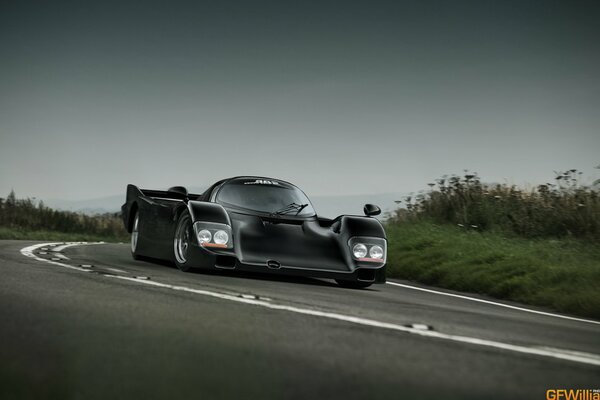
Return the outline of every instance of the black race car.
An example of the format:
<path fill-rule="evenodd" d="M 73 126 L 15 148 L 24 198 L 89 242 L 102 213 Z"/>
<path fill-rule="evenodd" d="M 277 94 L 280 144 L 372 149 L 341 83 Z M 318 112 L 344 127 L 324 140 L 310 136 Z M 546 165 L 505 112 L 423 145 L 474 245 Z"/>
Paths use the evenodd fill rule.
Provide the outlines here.
<path fill-rule="evenodd" d="M 343 287 L 365 288 L 374 283 L 384 283 L 387 246 L 385 231 L 380 222 L 371 216 L 381 214 L 379 207 L 369 204 L 364 206 L 365 216 L 343 215 L 333 219 L 319 217 L 305 194 L 295 186 L 282 180 L 260 177 L 235 177 L 218 181 L 201 194 L 190 194 L 184 187 L 176 186 L 166 191 L 140 189 L 132 184 L 128 185 L 126 202 L 122 207 L 122 216 L 126 228 L 131 234 L 131 250 L 134 258 L 147 257 L 173 261 L 183 272 L 192 268 L 229 269 L 335 279 Z"/>

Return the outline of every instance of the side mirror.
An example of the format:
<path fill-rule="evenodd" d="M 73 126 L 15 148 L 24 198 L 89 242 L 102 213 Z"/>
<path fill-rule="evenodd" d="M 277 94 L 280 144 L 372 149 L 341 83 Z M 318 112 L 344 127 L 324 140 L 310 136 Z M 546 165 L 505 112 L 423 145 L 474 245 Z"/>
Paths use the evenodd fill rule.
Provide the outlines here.
<path fill-rule="evenodd" d="M 168 189 L 168 192 L 177 193 L 182 195 L 185 197 L 189 196 L 188 195 L 188 192 L 186 188 L 182 186 L 175 186 Z"/>
<path fill-rule="evenodd" d="M 375 216 L 380 214 L 381 213 L 381 209 L 376 205 L 372 204 L 365 204 L 364 208 L 363 209 L 365 215 L 368 216 Z"/>

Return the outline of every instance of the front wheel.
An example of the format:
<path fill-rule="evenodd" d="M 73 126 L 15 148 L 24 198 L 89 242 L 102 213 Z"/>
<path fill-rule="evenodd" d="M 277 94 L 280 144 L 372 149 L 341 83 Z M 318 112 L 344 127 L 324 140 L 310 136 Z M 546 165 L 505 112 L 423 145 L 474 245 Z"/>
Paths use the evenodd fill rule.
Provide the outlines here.
<path fill-rule="evenodd" d="M 372 285 L 372 283 L 368 282 L 356 281 L 346 280 L 336 279 L 337 284 L 342 287 L 346 288 L 359 289 L 366 288 Z"/>
<path fill-rule="evenodd" d="M 174 257 L 176 266 L 181 270 L 185 272 L 189 271 L 192 268 L 189 262 L 189 254 L 191 250 L 192 228 L 191 218 L 189 212 L 186 210 L 181 213 L 179 218 L 175 232 L 173 245 L 174 247 Z"/>
<path fill-rule="evenodd" d="M 134 220 L 131 233 L 131 253 L 134 260 L 138 260 L 142 257 L 137 252 L 139 237 L 139 214 L 136 209 L 135 213 Z"/>

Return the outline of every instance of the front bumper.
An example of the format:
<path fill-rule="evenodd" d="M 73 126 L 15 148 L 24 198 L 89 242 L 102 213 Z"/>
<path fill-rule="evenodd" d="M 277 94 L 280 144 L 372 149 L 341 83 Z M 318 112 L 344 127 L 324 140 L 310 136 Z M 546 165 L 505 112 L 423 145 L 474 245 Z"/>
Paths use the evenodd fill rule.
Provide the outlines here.
<path fill-rule="evenodd" d="M 299 267 L 299 266 L 274 265 L 267 262 L 263 263 L 247 263 L 241 262 L 232 250 L 209 250 L 200 246 L 194 245 L 190 261 L 195 266 L 200 268 L 224 270 L 232 270 L 258 273 L 273 274 L 287 276 L 294 276 L 344 280 L 377 283 L 386 283 L 386 268 L 385 264 L 376 266 L 361 263 L 352 269 L 345 271 L 316 268 Z"/>

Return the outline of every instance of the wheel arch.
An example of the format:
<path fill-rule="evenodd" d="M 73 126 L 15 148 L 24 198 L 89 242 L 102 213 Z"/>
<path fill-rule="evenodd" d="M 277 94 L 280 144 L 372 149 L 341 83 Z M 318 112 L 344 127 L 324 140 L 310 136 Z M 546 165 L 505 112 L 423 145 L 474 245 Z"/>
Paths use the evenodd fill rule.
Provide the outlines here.
<path fill-rule="evenodd" d="M 189 208 L 189 204 L 183 203 L 176 207 L 174 211 L 173 216 L 173 222 L 175 227 L 178 222 L 181 215 L 186 209 L 192 216 L 192 214 Z"/>

